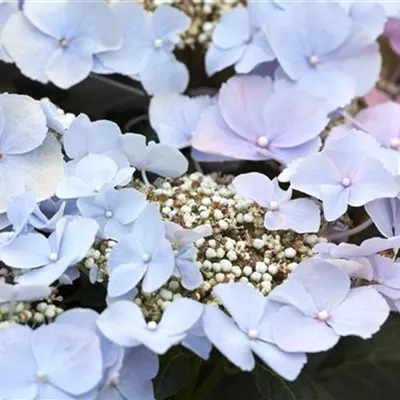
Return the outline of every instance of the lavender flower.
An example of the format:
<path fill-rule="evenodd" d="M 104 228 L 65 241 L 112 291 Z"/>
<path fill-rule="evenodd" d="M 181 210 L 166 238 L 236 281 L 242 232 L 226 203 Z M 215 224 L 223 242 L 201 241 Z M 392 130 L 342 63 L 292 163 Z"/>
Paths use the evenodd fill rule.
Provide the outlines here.
<path fill-rule="evenodd" d="M 221 89 L 218 99 L 218 104 L 212 106 L 205 111 L 200 120 L 192 144 L 195 149 L 208 153 L 239 159 L 254 160 L 261 160 L 274 159 L 287 164 L 294 159 L 317 152 L 320 146 L 319 134 L 324 128 L 328 121 L 327 116 L 328 112 L 325 102 L 301 91 L 293 89 L 274 87 L 269 77 L 263 78 L 256 76 L 240 76 L 231 78 Z M 286 116 L 287 112 L 292 116 L 289 120 Z"/>
<path fill-rule="evenodd" d="M 396 196 L 398 192 L 398 188 L 396 182 L 389 171 L 383 166 L 380 160 L 369 157 L 360 151 L 349 154 L 347 150 L 342 151 L 334 150 L 330 149 L 303 160 L 291 177 L 291 183 L 293 188 L 322 200 L 325 218 L 329 221 L 333 221 L 345 213 L 349 205 L 356 207 L 362 206 L 375 199 Z"/>
<path fill-rule="evenodd" d="M 356 96 L 362 95 L 372 88 L 379 75 L 381 60 L 377 45 L 357 24 L 353 23 L 340 6 L 332 2 L 321 3 L 311 2 L 291 5 L 272 22 L 266 25 L 264 29 L 272 49 L 281 67 L 276 74 L 277 78 L 284 79 L 286 83 L 328 100 L 332 110 L 345 105 Z M 281 44 L 284 37 L 286 45 Z"/>
<path fill-rule="evenodd" d="M 152 321 L 146 322 L 138 306 L 132 302 L 124 300 L 118 301 L 110 305 L 100 316 L 97 323 L 99 328 L 104 335 L 114 342 L 124 347 L 135 347 L 142 344 L 156 353 L 161 354 L 166 353 L 168 349 L 184 340 L 187 333 L 201 317 L 204 308 L 201 304 L 189 299 L 182 298 L 173 302 L 168 306 L 159 323 Z"/>
<path fill-rule="evenodd" d="M 45 325 L 35 330 L 27 326 L 15 324 L 0 330 L 2 356 L 0 360 L 0 381 L 1 393 L 4 398 L 30 400 L 48 398 L 59 399 L 64 398 L 77 399 L 82 395 L 89 399 L 93 399 L 95 394 L 90 395 L 89 392 L 93 390 L 102 378 L 102 362 L 99 338 L 89 330 L 82 328 L 77 330 L 75 326 L 56 324 Z"/>
<path fill-rule="evenodd" d="M 18 12 L 11 16 L 3 28 L 2 41 L 7 52 L 24 75 L 44 83 L 51 82 L 65 90 L 86 78 L 89 74 L 93 65 L 93 55 L 102 51 L 116 49 L 121 46 L 121 34 L 116 17 L 108 6 L 101 2 L 81 2 L 59 1 L 55 3 L 48 2 L 45 7 L 38 3 L 29 1 L 24 4 L 23 12 Z"/>
<path fill-rule="evenodd" d="M 216 307 L 210 305 L 205 308 L 203 319 L 204 331 L 210 340 L 231 362 L 243 370 L 250 371 L 255 367 L 255 360 L 253 352 L 264 362 L 275 371 L 286 379 L 293 380 L 297 377 L 306 361 L 306 356 L 302 352 L 290 354 L 277 347 L 273 338 L 271 322 L 279 308 L 274 303 L 270 302 L 258 291 L 241 283 L 217 285 L 213 291 L 233 318 L 231 319 L 222 311 Z"/>
<path fill-rule="evenodd" d="M 265 216 L 264 227 L 269 230 L 280 230 L 291 229 L 299 233 L 310 232 L 318 232 L 320 224 L 320 210 L 317 204 L 309 199 L 300 199 L 290 200 L 292 195 L 292 189 L 290 188 L 286 191 L 281 189 L 276 178 L 271 181 L 267 176 L 259 173 L 249 173 L 240 175 L 232 182 L 238 194 L 247 199 L 251 199 L 261 206 L 267 209 Z"/>
<path fill-rule="evenodd" d="M 26 272 L 17 279 L 20 284 L 28 284 L 49 285 L 60 277 L 68 268 L 81 260 L 89 249 L 93 242 L 98 228 L 97 223 L 91 219 L 79 218 L 71 219 L 64 217 L 57 223 L 56 230 L 47 239 L 44 235 L 37 233 L 29 233 L 19 236 L 1 250 L 0 257 L 1 261 L 11 267 L 24 270 L 32 270 Z"/>
<path fill-rule="evenodd" d="M 134 222 L 145 208 L 147 204 L 145 196 L 137 190 L 128 188 L 117 190 L 111 187 L 105 187 L 99 193 L 92 197 L 86 197 L 78 199 L 77 206 L 82 216 L 94 219 L 99 225 L 102 235 L 107 238 L 118 240 L 124 236 L 132 232 Z"/>
<path fill-rule="evenodd" d="M 400 235 L 400 200 L 397 196 L 396 198 L 377 199 L 365 205 L 365 209 L 373 221 L 375 225 L 381 234 L 386 237 L 391 237 Z"/>
<path fill-rule="evenodd" d="M 174 254 L 170 244 L 165 237 L 165 229 L 156 204 L 149 204 L 139 217 L 134 226 L 132 234 L 123 236 L 109 256 L 107 265 L 109 276 L 108 295 L 111 297 L 118 297 L 126 293 L 133 288 L 143 279 L 142 286 L 143 291 L 147 292 L 151 292 L 159 288 L 171 277 L 174 267 Z"/>
<path fill-rule="evenodd" d="M 327 350 L 335 345 L 341 336 L 355 335 L 367 339 L 377 332 L 389 315 L 389 309 L 383 298 L 371 287 L 350 288 L 350 278 L 346 272 L 330 263 L 322 260 L 318 263 L 306 261 L 299 265 L 293 274 L 286 281 L 271 292 L 269 298 L 283 305 L 274 318 L 272 329 L 273 337 L 279 347 L 286 351 L 293 352 L 317 352 Z"/>

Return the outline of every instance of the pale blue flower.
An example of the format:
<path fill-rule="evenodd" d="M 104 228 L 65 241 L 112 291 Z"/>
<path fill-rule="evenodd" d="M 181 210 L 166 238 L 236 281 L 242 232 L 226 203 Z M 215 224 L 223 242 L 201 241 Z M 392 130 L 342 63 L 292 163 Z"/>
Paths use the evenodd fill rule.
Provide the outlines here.
<path fill-rule="evenodd" d="M 268 62 L 274 60 L 275 56 L 268 42 L 267 38 L 261 29 L 261 22 L 259 16 L 257 17 L 258 9 L 252 10 L 251 7 L 258 8 L 253 4 L 249 4 L 248 8 L 242 7 L 237 7 L 223 14 L 212 35 L 212 42 L 209 47 L 205 59 L 206 74 L 211 75 L 229 66 L 234 65 L 237 73 L 248 73 L 261 63 Z"/>
<path fill-rule="evenodd" d="M 139 134 L 128 133 L 123 136 L 124 151 L 129 161 L 130 165 L 141 171 L 145 182 L 147 181 L 146 172 L 151 172 L 164 177 L 178 177 L 184 174 L 188 168 L 188 161 L 180 151 L 173 147 L 159 143 L 149 142 L 146 146 L 146 136 Z"/>
<path fill-rule="evenodd" d="M 285 80 L 286 84 L 299 88 L 319 97 L 325 98 L 329 103 L 332 109 L 345 106 L 356 96 L 361 96 L 370 90 L 378 79 L 381 65 L 381 59 L 377 43 L 371 40 L 368 34 L 348 17 L 345 12 L 339 5 L 332 2 L 309 2 L 293 4 L 270 23 L 266 24 L 264 29 L 272 49 L 281 67 L 276 71 L 276 78 Z M 281 45 L 284 37 L 285 45 Z"/>
<path fill-rule="evenodd" d="M 169 304 L 158 324 L 154 321 L 146 322 L 139 307 L 131 301 L 121 300 L 110 305 L 99 317 L 97 324 L 101 332 L 109 339 L 123 347 L 135 347 L 142 344 L 156 353 L 161 354 L 167 353 L 168 349 L 184 340 L 188 331 L 197 323 L 201 317 L 203 310 L 203 305 L 191 299 L 183 298 Z"/>
<path fill-rule="evenodd" d="M 71 124 L 63 136 L 63 143 L 66 154 L 71 159 L 78 160 L 90 154 L 96 154 L 106 156 L 110 158 L 116 163 L 119 168 L 128 167 L 128 162 L 123 152 L 123 144 L 121 131 L 117 124 L 111 121 L 105 120 L 100 120 L 92 122 L 85 114 L 80 114 Z"/>
<path fill-rule="evenodd" d="M 17 281 L 22 284 L 31 284 L 48 285 L 55 281 L 71 266 L 82 260 L 88 250 L 94 241 L 98 226 L 94 220 L 79 217 L 74 219 L 64 217 L 56 224 L 56 229 L 48 238 L 41 234 L 37 233 L 28 233 L 17 237 L 8 245 L 3 247 L 0 254 L 0 260 L 10 267 L 28 271 L 18 277 Z"/>
<path fill-rule="evenodd" d="M 306 361 L 306 355 L 301 352 L 289 354 L 278 347 L 272 335 L 273 321 L 280 307 L 269 301 L 257 290 L 242 283 L 234 283 L 232 284 L 221 284 L 214 287 L 214 292 L 232 318 L 230 318 L 220 309 L 211 305 L 205 307 L 203 319 L 203 323 L 205 334 L 224 356 L 241 369 L 245 371 L 254 370 L 256 363 L 253 352 L 268 366 L 286 379 L 293 380 L 297 377 Z"/>
<path fill-rule="evenodd" d="M 95 398 L 95 393 L 90 393 L 102 379 L 102 361 L 99 338 L 92 332 L 84 328 L 77 329 L 72 325 L 55 324 L 45 325 L 34 330 L 27 326 L 14 324 L 9 327 L 0 330 L 1 355 L 0 362 L 0 377 L 1 397 L 11 399 L 37 400 L 46 399 L 78 399 L 82 394 L 85 399 L 91 400 Z"/>
<path fill-rule="evenodd" d="M 90 154 L 81 159 L 77 162 L 72 161 L 66 164 L 66 177 L 58 184 L 56 192 L 57 196 L 62 199 L 70 199 L 82 197 L 92 196 L 98 193 L 106 186 L 110 186 L 114 187 L 119 185 L 123 186 L 127 184 L 132 180 L 132 176 L 134 172 L 134 168 L 127 167 L 119 169 L 116 163 L 110 158 L 104 155 Z"/>
<path fill-rule="evenodd" d="M 46 285 L 35 285 L 11 284 L 0 282 L 0 303 L 6 303 L 10 302 L 12 303 L 24 301 L 37 301 L 43 299 L 47 297 L 51 294 L 51 288 Z"/>
<path fill-rule="evenodd" d="M 173 51 L 179 40 L 179 35 L 188 29 L 190 25 L 190 18 L 180 10 L 166 5 L 160 5 L 151 15 L 147 14 L 142 5 L 125 2 L 119 2 L 113 6 L 113 10 L 116 14 L 120 25 L 122 26 L 124 39 L 122 47 L 118 50 L 97 55 L 98 61 L 111 71 L 138 78 L 148 93 L 153 94 L 165 92 L 183 92 L 187 87 L 189 80 L 189 74 L 186 66 L 175 58 Z"/>
<path fill-rule="evenodd" d="M 203 327 L 202 321 L 200 318 L 187 332 L 186 338 L 183 340 L 181 344 L 204 360 L 208 360 L 212 349 L 212 345 L 210 341 L 205 334 Z"/>
<path fill-rule="evenodd" d="M 108 5 L 102 2 L 80 2 L 63 0 L 55 2 L 47 2 L 45 6 L 34 1 L 27 1 L 24 5 L 22 12 L 18 12 L 11 16 L 3 28 L 2 37 L 3 46 L 22 73 L 30 78 L 44 83 L 51 82 L 57 86 L 66 89 L 80 82 L 88 76 L 93 66 L 93 55 L 100 52 L 115 49 L 122 45 L 122 37 L 117 18 Z"/>
<path fill-rule="evenodd" d="M 69 127 L 73 120 L 75 118 L 73 114 L 66 114 L 47 98 L 45 98 L 40 100 L 40 104 L 43 111 L 46 117 L 47 126 L 54 131 L 62 135 L 64 134 L 65 130 Z"/>
<path fill-rule="evenodd" d="M 143 279 L 142 284 L 142 288 L 144 292 L 152 292 L 160 288 L 170 278 L 173 273 L 174 265 L 174 254 L 170 243 L 165 237 L 165 228 L 156 204 L 149 204 L 139 217 L 134 225 L 132 233 L 122 237 L 109 256 L 107 266 L 109 275 L 108 294 L 111 297 L 119 297 L 131 290 Z"/>
<path fill-rule="evenodd" d="M 149 109 L 150 124 L 157 134 L 161 143 L 167 145 L 180 149 L 191 146 L 191 140 L 194 134 L 201 115 L 204 111 L 214 101 L 208 96 L 189 97 L 175 93 L 170 94 L 157 95 L 152 98 Z"/>
<path fill-rule="evenodd" d="M 389 308 L 382 296 L 370 287 L 360 287 L 351 289 L 351 281 L 346 271 L 328 262 L 321 260 L 317 263 L 313 260 L 301 263 L 285 282 L 274 289 L 269 295 L 269 299 L 283 305 L 278 312 L 272 324 L 272 333 L 277 345 L 285 351 L 294 352 L 318 352 L 328 350 L 336 344 L 341 336 L 358 336 L 364 339 L 368 339 L 378 331 L 389 315 Z"/>
<path fill-rule="evenodd" d="M 59 144 L 53 136 L 47 134 L 46 118 L 38 102 L 27 96 L 11 94 L 1 94 L 0 100 L 0 213 L 5 211 L 12 198 L 25 192 L 32 192 L 35 196 L 37 201 L 45 200 L 53 195 L 56 186 L 63 176 L 63 170 L 61 149 Z"/>
<path fill-rule="evenodd" d="M 121 353 L 119 359 L 112 367 L 107 370 L 106 375 L 95 400 L 154 400 L 154 393 L 152 380 L 157 375 L 159 364 L 157 355 L 152 352 L 143 346 L 126 349 L 121 349 Z"/>
<path fill-rule="evenodd" d="M 145 208 L 147 204 L 145 195 L 134 189 L 128 188 L 116 190 L 111 187 L 104 187 L 97 195 L 78 199 L 77 206 L 82 216 L 94 219 L 99 225 L 102 235 L 106 238 L 117 240 L 132 232 L 134 222 Z"/>
<path fill-rule="evenodd" d="M 396 198 L 377 199 L 365 205 L 365 209 L 368 214 L 381 234 L 386 237 L 391 237 L 400 235 L 400 200 L 397 196 Z"/>
<path fill-rule="evenodd" d="M 13 13 L 14 13 L 18 10 L 17 9 L 16 5 L 8 2 L 4 2 L 0 3 L 0 36 L 2 32 L 4 27 L 4 26 Z M 3 62 L 11 63 L 12 61 L 11 57 L 9 55 L 5 50 L 3 47 L 2 43 L 0 43 L 0 60 L 5 61 Z"/>
<path fill-rule="evenodd" d="M 237 176 L 234 180 L 233 185 L 238 194 L 247 199 L 251 199 L 262 207 L 267 209 L 265 216 L 264 225 L 267 230 L 282 230 L 291 229 L 299 233 L 312 232 L 318 232 L 320 225 L 320 210 L 318 205 L 312 200 L 304 198 L 295 199 L 291 200 L 292 194 L 292 189 L 290 188 L 286 191 L 281 189 L 276 178 L 271 181 L 267 176 L 259 173 L 248 173 Z"/>
<path fill-rule="evenodd" d="M 210 225 L 205 225 L 199 226 L 192 230 L 186 229 L 173 222 L 168 222 L 165 224 L 166 236 L 174 249 L 175 259 L 175 275 L 180 277 L 182 286 L 189 290 L 193 290 L 199 287 L 203 281 L 202 275 L 195 261 L 198 250 L 194 245 L 194 242 L 204 237 L 210 236 L 212 233 L 212 229 Z"/>

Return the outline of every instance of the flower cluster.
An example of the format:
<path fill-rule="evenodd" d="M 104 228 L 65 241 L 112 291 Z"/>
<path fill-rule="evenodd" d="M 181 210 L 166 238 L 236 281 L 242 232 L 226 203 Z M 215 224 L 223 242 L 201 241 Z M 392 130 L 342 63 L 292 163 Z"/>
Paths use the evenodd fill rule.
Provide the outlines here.
<path fill-rule="evenodd" d="M 44 3 L 26 0 L 18 7 L 1 2 L 5 22 L 1 32 L 2 57 L 33 79 L 67 89 L 93 73 L 119 73 L 140 81 L 147 92 L 154 95 L 149 106 L 149 121 L 160 142 L 148 141 L 144 134 L 122 131 L 116 123 L 105 119 L 93 121 L 85 114 L 66 114 L 48 100 L 38 101 L 24 95 L 0 93 L 0 399 L 154 400 L 153 381 L 159 370 L 159 356 L 180 345 L 204 360 L 210 360 L 213 346 L 238 369 L 252 372 L 258 361 L 288 381 L 296 380 L 307 362 L 308 354 L 330 350 L 342 337 L 351 336 L 367 339 L 379 331 L 391 312 L 400 313 L 399 213 L 400 207 L 400 105 L 393 100 L 362 109 L 356 97 L 365 95 L 379 78 L 381 58 L 376 40 L 389 17 L 398 17 L 400 6 L 381 3 L 253 1 L 229 3 L 187 2 L 90 2 L 66 0 Z M 205 68 L 210 75 L 232 66 L 239 75 L 228 78 L 217 93 L 190 97 L 184 93 L 189 81 L 189 68 L 175 57 L 175 49 L 196 48 L 196 42 L 206 47 Z M 64 304 L 63 289 L 74 290 L 83 283 L 99 289 L 103 303 L 95 309 Z M 252 171 L 233 175 L 201 172 L 204 165 L 211 170 L 225 162 L 240 168 L 246 160 Z M 357 245 L 346 241 L 373 223 L 383 237 L 370 237 Z M 368 220 L 353 228 L 354 209 Z M 349 115 L 350 102 L 357 102 L 357 114 Z M 191 160 L 179 150 L 191 147 Z"/>

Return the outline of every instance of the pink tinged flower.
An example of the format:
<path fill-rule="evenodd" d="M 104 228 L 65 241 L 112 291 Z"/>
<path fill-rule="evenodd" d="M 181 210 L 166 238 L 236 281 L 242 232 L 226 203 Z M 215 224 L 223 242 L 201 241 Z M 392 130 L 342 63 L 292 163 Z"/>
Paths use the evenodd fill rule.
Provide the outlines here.
<path fill-rule="evenodd" d="M 256 160 L 274 159 L 286 164 L 296 158 L 317 152 L 320 146 L 320 140 L 319 135 L 328 122 L 327 116 L 328 110 L 325 102 L 296 89 L 274 88 L 272 82 L 269 77 L 264 78 L 257 76 L 238 76 L 230 79 L 221 89 L 217 104 L 209 108 L 203 113 L 192 141 L 193 148 L 204 152 L 237 159 Z"/>
<path fill-rule="evenodd" d="M 264 225 L 268 230 L 280 230 L 291 229 L 299 233 L 310 232 L 318 232 L 320 224 L 320 210 L 318 206 L 314 201 L 304 198 L 291 200 L 292 193 L 292 189 L 285 191 L 280 188 L 276 178 L 271 181 L 267 176 L 259 173 L 248 173 L 240 175 L 233 180 L 233 185 L 239 195 L 254 201 L 266 210 Z"/>
<path fill-rule="evenodd" d="M 291 180 L 293 188 L 322 200 L 325 218 L 329 221 L 333 221 L 345 213 L 349 206 L 358 207 L 378 198 L 395 197 L 399 191 L 395 180 L 391 174 L 378 159 L 363 156 L 362 154 L 350 156 L 347 151 L 328 150 L 303 160 L 294 173 Z"/>
<path fill-rule="evenodd" d="M 335 345 L 341 336 L 355 335 L 365 339 L 369 338 L 378 331 L 389 315 L 389 308 L 382 296 L 370 287 L 350 288 L 350 279 L 347 273 L 340 268 L 322 260 L 318 263 L 304 261 L 287 280 L 271 292 L 270 299 L 284 305 L 278 312 L 273 322 L 272 334 L 279 347 L 286 351 L 293 352 L 303 351 L 308 352 L 317 352 L 327 350 Z"/>

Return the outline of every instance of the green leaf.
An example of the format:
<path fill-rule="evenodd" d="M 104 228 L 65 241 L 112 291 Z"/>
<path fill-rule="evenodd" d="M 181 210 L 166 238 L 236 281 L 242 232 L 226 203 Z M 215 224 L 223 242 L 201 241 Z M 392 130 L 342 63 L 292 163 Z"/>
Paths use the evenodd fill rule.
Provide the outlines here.
<path fill-rule="evenodd" d="M 392 315 L 379 333 L 369 340 L 364 340 L 352 337 L 343 339 L 319 368 L 316 375 L 320 384 L 331 393 L 334 399 L 347 400 L 375 400 L 379 399 L 390 400 L 398 400 L 400 391 L 399 379 L 400 373 L 400 316 Z"/>
<path fill-rule="evenodd" d="M 252 373 L 255 384 L 263 400 L 317 400 L 318 396 L 314 386 L 308 376 L 302 374 L 295 382 L 288 382 L 264 365 L 260 364 Z"/>
<path fill-rule="evenodd" d="M 191 359 L 189 354 L 180 349 L 176 350 L 174 349 L 161 359 L 161 364 L 159 373 L 155 381 L 155 396 L 157 400 L 163 400 L 168 398 L 179 392 L 183 388 L 189 384 L 190 378 L 191 365 L 190 361 Z"/>

